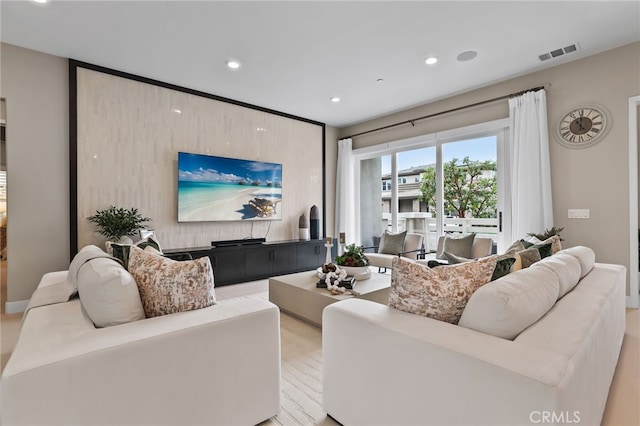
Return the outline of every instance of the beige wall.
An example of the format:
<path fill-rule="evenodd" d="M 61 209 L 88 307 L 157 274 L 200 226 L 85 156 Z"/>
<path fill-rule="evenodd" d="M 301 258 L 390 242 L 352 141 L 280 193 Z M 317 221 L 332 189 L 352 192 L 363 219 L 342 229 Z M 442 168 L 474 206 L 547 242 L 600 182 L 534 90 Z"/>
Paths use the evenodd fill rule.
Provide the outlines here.
<path fill-rule="evenodd" d="M 326 128 L 326 194 L 327 228 L 329 234 L 334 226 L 335 170 L 338 138 L 375 127 L 495 97 L 543 84 L 552 84 L 548 91 L 548 112 L 551 126 L 568 108 L 589 102 L 597 102 L 607 107 L 613 116 L 613 128 L 605 140 L 586 150 L 568 150 L 551 140 L 552 171 L 556 225 L 566 227 L 563 235 L 567 245 L 585 244 L 594 248 L 600 261 L 627 264 L 629 257 L 627 140 L 628 118 L 627 106 L 629 96 L 640 95 L 640 42 L 585 59 L 514 79 L 461 95 L 343 129 Z M 67 60 L 1 43 L 0 96 L 7 99 L 7 125 L 9 201 L 8 259 L 8 302 L 27 300 L 44 272 L 66 269 L 69 261 L 68 116 L 68 81 Z M 415 128 L 407 127 L 354 139 L 354 146 L 360 147 L 490 120 L 507 116 L 506 101 L 493 105 L 468 110 L 461 114 L 417 123 Z M 570 220 L 566 217 L 568 208 L 591 208 L 591 220 Z"/>
<path fill-rule="evenodd" d="M 622 264 L 629 267 L 629 243 L 628 124 L 628 97 L 640 95 L 640 43 L 635 43 L 580 60 L 544 70 L 426 105 L 339 130 L 339 138 L 363 131 L 504 95 L 542 85 L 548 85 L 547 94 L 554 211 L 555 225 L 566 228 L 562 234 L 566 246 L 585 245 L 595 250 L 598 261 Z M 555 141 L 554 128 L 560 117 L 574 107 L 590 103 L 601 104 L 611 112 L 613 124 L 611 130 L 604 140 L 590 148 L 578 150 L 566 149 Z M 503 101 L 467 110 L 462 112 L 417 122 L 415 128 L 408 125 L 355 138 L 353 146 L 357 148 L 487 121 L 508 116 L 508 102 Z M 567 219 L 567 209 L 590 209 L 590 219 Z"/>
<path fill-rule="evenodd" d="M 149 216 L 160 242 L 164 248 L 208 247 L 211 241 L 263 237 L 270 241 L 298 239 L 299 217 L 314 205 L 323 210 L 322 174 L 323 126 L 167 88 L 84 68 L 77 69 L 77 131 L 77 153 L 78 247 L 93 244 L 103 247 L 105 239 L 86 218 L 98 210 L 112 205 L 138 208 L 143 216 Z M 186 152 L 278 163 L 282 165 L 282 203 L 278 204 L 278 220 L 252 220 L 177 222 L 177 152 Z M 247 193 L 245 199 L 226 200 L 224 205 L 215 207 L 220 211 L 241 209 L 250 197 Z M 179 108 L 182 114 L 175 114 L 173 108 Z M 237 187 L 250 192 L 252 187 Z"/>
<path fill-rule="evenodd" d="M 69 261 L 69 214 L 68 109 L 68 75 L 67 60 L 2 43 L 0 52 L 1 68 L 0 96 L 6 99 L 7 129 L 8 237 L 8 282 L 7 299 L 9 303 L 30 298 L 32 292 L 44 273 L 67 268 Z"/>

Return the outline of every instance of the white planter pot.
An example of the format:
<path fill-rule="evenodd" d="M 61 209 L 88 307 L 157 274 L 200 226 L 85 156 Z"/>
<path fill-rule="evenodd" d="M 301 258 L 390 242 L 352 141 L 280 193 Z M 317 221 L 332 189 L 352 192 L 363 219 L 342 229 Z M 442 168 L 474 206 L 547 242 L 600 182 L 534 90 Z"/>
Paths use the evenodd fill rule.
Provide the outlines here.
<path fill-rule="evenodd" d="M 346 271 L 348 276 L 354 276 L 358 280 L 363 280 L 368 279 L 372 276 L 370 270 L 368 266 L 362 267 L 337 266 L 337 267 Z"/>

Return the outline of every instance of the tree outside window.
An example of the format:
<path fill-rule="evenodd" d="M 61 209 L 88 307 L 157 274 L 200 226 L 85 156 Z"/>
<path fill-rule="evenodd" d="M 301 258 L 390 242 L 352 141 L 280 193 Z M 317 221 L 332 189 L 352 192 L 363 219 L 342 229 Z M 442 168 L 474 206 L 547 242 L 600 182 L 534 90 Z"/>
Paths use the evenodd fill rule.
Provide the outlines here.
<path fill-rule="evenodd" d="M 496 176 L 497 166 L 496 161 L 489 160 L 485 161 L 474 161 L 465 156 L 461 163 L 457 163 L 460 159 L 454 158 L 443 165 L 444 190 L 444 208 L 445 214 L 461 218 L 469 217 L 482 218 L 495 218 L 497 210 L 497 180 Z M 432 212 L 436 212 L 436 175 L 434 166 L 430 166 L 423 172 L 420 190 L 420 200 L 426 202 Z"/>

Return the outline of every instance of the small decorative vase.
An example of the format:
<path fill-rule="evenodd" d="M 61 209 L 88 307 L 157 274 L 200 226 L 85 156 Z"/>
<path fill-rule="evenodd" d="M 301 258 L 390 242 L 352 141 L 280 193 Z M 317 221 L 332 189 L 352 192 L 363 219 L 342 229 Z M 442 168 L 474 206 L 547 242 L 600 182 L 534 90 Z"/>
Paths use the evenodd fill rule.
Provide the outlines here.
<path fill-rule="evenodd" d="M 303 240 L 305 241 L 310 239 L 310 235 L 309 222 L 305 214 L 304 213 L 300 216 L 299 221 L 299 240 Z"/>
<path fill-rule="evenodd" d="M 310 238 L 314 240 L 319 239 L 320 237 L 319 211 L 317 206 L 313 205 L 310 210 Z"/>

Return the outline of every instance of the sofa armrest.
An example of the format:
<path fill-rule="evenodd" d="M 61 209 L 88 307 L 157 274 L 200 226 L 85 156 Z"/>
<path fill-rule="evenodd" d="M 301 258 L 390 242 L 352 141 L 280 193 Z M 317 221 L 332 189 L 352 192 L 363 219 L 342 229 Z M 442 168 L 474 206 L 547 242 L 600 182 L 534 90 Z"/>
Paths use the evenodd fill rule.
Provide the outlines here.
<path fill-rule="evenodd" d="M 429 418 L 429 424 L 478 424 L 479 420 L 485 424 L 528 424 L 531 410 L 536 408 L 552 410 L 555 406 L 555 388 L 566 374 L 566 358 L 541 349 L 529 347 L 440 321 L 396 310 L 387 306 L 363 300 L 349 299 L 331 305 L 323 311 L 323 399 L 325 411 L 344 424 L 420 424 Z M 509 397 L 515 393 L 521 394 L 516 401 Z"/>
<path fill-rule="evenodd" d="M 225 301 L 208 308 L 148 319 L 97 330 L 83 312 L 79 300 L 32 309 L 26 317 L 15 349 L 2 375 L 2 424 L 225 424 L 234 423 L 257 424 L 279 411 L 280 361 L 279 308 L 268 301 L 256 297 Z"/>

